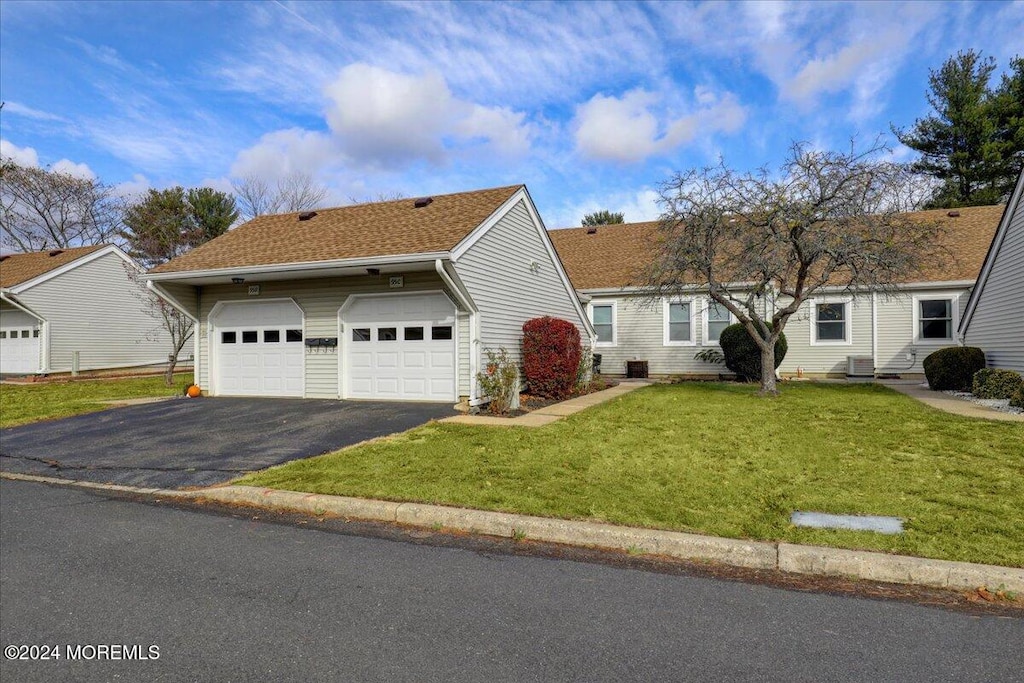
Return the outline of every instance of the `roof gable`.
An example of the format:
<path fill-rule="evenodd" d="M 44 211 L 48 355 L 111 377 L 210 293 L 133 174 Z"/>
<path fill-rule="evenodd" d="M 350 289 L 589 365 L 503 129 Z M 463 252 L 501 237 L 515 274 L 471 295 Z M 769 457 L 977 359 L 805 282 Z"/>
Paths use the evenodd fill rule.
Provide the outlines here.
<path fill-rule="evenodd" d="M 523 186 L 511 186 L 430 197 L 429 203 L 412 198 L 303 212 L 260 216 L 197 248 L 152 270 L 152 273 L 187 272 L 274 265 L 326 262 L 348 259 L 369 258 L 449 251 L 489 217 Z M 300 215 L 314 213 L 311 218 L 301 220 Z"/>
<path fill-rule="evenodd" d="M 60 267 L 68 265 L 81 258 L 104 248 L 109 245 L 94 245 L 83 247 L 69 248 L 27 253 L 20 253 L 5 255 L 0 262 L 0 288 L 10 288 L 28 282 Z"/>
<path fill-rule="evenodd" d="M 574 286 L 579 290 L 604 289 L 618 289 L 631 286 L 643 286 L 643 270 L 657 255 L 658 223 L 652 222 L 598 226 L 596 232 L 588 234 L 589 227 L 550 230 L 550 236 Z M 948 261 L 930 268 L 924 274 L 911 278 L 915 282 L 973 281 L 977 276 L 1003 213 L 1003 205 L 978 207 L 966 207 L 954 210 L 940 209 L 905 214 L 910 218 L 925 221 L 937 221 L 944 230 L 941 239 L 950 255 Z"/>

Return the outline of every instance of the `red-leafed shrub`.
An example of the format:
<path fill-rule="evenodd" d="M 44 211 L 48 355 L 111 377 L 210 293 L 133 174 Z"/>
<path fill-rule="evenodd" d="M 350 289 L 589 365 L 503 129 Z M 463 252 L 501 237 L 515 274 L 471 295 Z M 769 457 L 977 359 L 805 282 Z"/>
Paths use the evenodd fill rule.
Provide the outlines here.
<path fill-rule="evenodd" d="M 527 321 L 523 326 L 523 369 L 530 394 L 559 399 L 570 396 L 576 382 L 581 352 L 580 334 L 576 326 L 565 320 L 545 316 Z"/>

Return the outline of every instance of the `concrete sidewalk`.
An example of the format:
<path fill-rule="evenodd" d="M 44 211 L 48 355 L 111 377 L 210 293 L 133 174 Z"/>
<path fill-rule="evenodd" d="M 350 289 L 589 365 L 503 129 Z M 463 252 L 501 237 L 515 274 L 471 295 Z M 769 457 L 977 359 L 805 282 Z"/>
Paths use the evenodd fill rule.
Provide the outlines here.
<path fill-rule="evenodd" d="M 1024 422 L 1024 414 L 1012 414 L 999 411 L 976 404 L 970 401 L 945 394 L 939 391 L 934 391 L 917 381 L 892 381 L 878 380 L 879 384 L 916 399 L 930 406 L 949 413 L 975 418 L 1001 421 L 1018 422 Z"/>
<path fill-rule="evenodd" d="M 573 546 L 666 556 L 692 561 L 705 561 L 735 566 L 812 575 L 834 576 L 883 582 L 929 586 L 958 590 L 973 590 L 981 587 L 1024 595 L 1024 569 L 886 554 L 877 552 L 725 538 L 678 532 L 442 506 L 345 497 L 242 486 L 224 486 L 191 491 L 152 489 L 99 484 L 1 472 L 3 478 L 169 498 L 204 500 L 317 515 L 333 515 L 348 519 L 401 524 L 425 528 L 563 544 Z"/>
<path fill-rule="evenodd" d="M 509 418 L 486 415 L 459 415 L 439 420 L 443 422 L 460 424 L 514 427 L 541 427 L 557 421 L 564 417 L 581 411 L 587 408 L 612 400 L 637 389 L 652 384 L 650 380 L 634 380 L 621 380 L 619 384 L 613 387 L 541 408 L 517 417 Z"/>

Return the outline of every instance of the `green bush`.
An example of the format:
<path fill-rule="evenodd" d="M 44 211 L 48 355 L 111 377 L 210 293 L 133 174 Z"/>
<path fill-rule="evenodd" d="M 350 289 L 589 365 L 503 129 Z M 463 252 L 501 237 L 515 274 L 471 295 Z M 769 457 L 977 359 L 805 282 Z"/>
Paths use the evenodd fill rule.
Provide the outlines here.
<path fill-rule="evenodd" d="M 482 394 L 491 398 L 487 409 L 492 413 L 498 415 L 508 414 L 514 402 L 519 391 L 520 379 L 518 364 L 509 355 L 505 348 L 501 348 L 497 353 L 489 349 L 485 351 L 487 358 L 485 372 L 477 373 L 477 377 Z"/>
<path fill-rule="evenodd" d="M 751 337 L 742 323 L 735 323 L 725 328 L 721 333 L 719 340 L 726 367 L 741 378 L 750 381 L 761 381 L 761 351 L 757 344 Z M 784 332 L 775 343 L 775 368 L 779 367 L 787 352 L 788 346 Z M 770 330 L 772 324 L 768 323 Z"/>
<path fill-rule="evenodd" d="M 1010 398 L 1010 406 L 1018 408 L 1024 409 L 1024 383 L 1022 383 Z"/>
<path fill-rule="evenodd" d="M 985 367 L 985 356 L 981 349 L 974 347 L 945 347 L 928 355 L 923 362 L 923 367 L 929 386 L 932 390 L 948 390 L 971 391 L 974 374 Z"/>
<path fill-rule="evenodd" d="M 983 368 L 973 375 L 972 392 L 976 397 L 986 399 L 1009 399 L 1021 386 L 1024 381 L 1020 374 L 1012 370 Z"/>

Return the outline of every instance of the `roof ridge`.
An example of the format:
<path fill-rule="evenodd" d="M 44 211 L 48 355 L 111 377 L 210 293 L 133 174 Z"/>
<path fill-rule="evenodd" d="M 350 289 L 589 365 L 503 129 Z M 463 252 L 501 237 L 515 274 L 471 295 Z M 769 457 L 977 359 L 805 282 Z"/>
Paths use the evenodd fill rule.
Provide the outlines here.
<path fill-rule="evenodd" d="M 526 186 L 522 183 L 505 186 L 501 186 L 441 194 L 415 195 L 407 196 L 394 199 L 361 202 L 338 206 L 313 208 L 272 214 L 262 214 L 251 220 L 268 216 L 285 216 L 296 215 L 310 211 L 322 212 L 344 210 L 359 207 L 365 207 L 375 205 L 386 205 L 414 200 L 420 197 L 431 197 L 436 198 L 451 197 L 503 190 L 509 190 Z"/>

